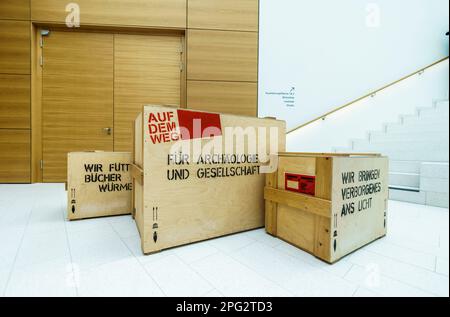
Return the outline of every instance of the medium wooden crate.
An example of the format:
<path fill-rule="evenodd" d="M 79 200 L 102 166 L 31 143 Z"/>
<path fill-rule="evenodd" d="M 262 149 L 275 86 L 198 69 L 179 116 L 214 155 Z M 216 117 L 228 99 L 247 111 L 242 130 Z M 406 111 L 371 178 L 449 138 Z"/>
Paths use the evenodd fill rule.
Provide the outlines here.
<path fill-rule="evenodd" d="M 386 235 L 387 221 L 388 185 L 388 158 L 375 154 L 337 154 L 295 153 L 280 153 L 277 173 L 267 174 L 265 191 L 266 207 L 266 231 L 270 234 L 280 238 L 306 251 L 327 262 L 332 263 L 373 241 Z"/>
<path fill-rule="evenodd" d="M 119 152 L 74 152 L 68 154 L 67 206 L 68 219 L 72 220 L 108 216 L 130 214 L 132 210 L 132 188 L 131 167 L 132 157 L 131 153 Z"/>
<path fill-rule="evenodd" d="M 285 148 L 285 123 L 281 121 L 202 112 L 158 106 L 146 106 L 135 121 L 134 162 L 132 168 L 134 195 L 134 215 L 141 238 L 143 254 L 149 254 L 174 247 L 243 231 L 264 227 L 264 197 L 265 175 L 260 172 L 261 162 L 253 160 L 247 164 L 228 163 L 210 164 L 193 159 L 193 144 L 205 145 L 215 141 L 222 145 L 227 136 L 229 129 L 237 127 L 245 128 L 272 128 L 276 130 L 271 140 L 267 129 L 265 145 L 277 141 L 280 150 Z M 201 130 L 208 128 L 217 128 L 210 137 L 185 136 L 180 129 L 185 128 L 190 131 L 194 124 L 195 120 L 201 118 Z M 175 164 L 170 155 L 173 144 L 184 144 L 189 148 L 177 151 L 179 165 Z M 247 143 L 244 148 L 238 151 L 234 147 L 231 155 L 254 155 Z M 161 123 L 160 130 L 156 131 L 153 125 Z M 255 151 L 259 150 L 263 144 L 262 140 Z M 183 140 L 177 143 L 177 137 Z M 174 132 L 173 139 L 169 136 Z"/>

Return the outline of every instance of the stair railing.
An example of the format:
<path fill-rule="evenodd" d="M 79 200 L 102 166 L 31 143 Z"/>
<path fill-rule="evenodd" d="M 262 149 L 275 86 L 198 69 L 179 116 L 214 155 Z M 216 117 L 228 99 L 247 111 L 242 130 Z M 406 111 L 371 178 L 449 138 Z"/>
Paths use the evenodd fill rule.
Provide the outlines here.
<path fill-rule="evenodd" d="M 287 134 L 289 134 L 315 122 L 321 120 L 325 120 L 328 116 L 348 107 L 353 105 L 366 98 L 373 97 L 378 93 L 403 81 L 418 74 L 421 75 L 428 69 L 432 67 L 448 60 L 449 56 L 441 59 L 433 63 L 410 74 L 388 84 L 382 87 L 368 93 L 341 106 L 334 109 L 314 119 L 302 124 L 295 127 L 287 131 Z"/>

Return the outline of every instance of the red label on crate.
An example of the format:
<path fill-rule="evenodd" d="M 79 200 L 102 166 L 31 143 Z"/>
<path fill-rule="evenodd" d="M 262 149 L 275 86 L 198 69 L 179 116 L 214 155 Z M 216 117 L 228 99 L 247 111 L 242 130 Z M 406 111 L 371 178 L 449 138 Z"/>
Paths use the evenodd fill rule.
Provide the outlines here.
<path fill-rule="evenodd" d="M 304 194 L 308 195 L 315 196 L 315 187 L 316 177 L 314 176 L 296 174 L 286 173 L 285 176 L 285 190 Z"/>
<path fill-rule="evenodd" d="M 181 140 L 188 140 L 204 138 L 220 136 L 222 135 L 222 130 L 220 116 L 219 114 L 181 110 L 177 110 L 178 112 L 178 119 L 180 128 Z"/>
<path fill-rule="evenodd" d="M 177 124 L 175 118 L 175 113 L 172 111 L 165 111 L 163 112 L 157 112 L 149 114 L 148 123 L 148 130 L 150 138 L 153 144 L 167 143 L 180 140 L 177 131 Z"/>
<path fill-rule="evenodd" d="M 220 115 L 208 113 L 182 110 L 177 110 L 178 122 L 176 121 L 176 117 L 174 111 L 157 112 L 149 114 L 148 123 L 148 129 L 151 141 L 154 144 L 166 143 L 180 140 L 190 140 L 210 137 L 221 136 L 222 132 Z"/>

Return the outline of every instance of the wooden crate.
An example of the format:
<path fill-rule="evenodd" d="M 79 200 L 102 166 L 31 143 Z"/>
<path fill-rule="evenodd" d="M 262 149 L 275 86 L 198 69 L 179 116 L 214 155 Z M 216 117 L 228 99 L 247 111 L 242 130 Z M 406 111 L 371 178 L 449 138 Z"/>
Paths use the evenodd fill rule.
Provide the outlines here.
<path fill-rule="evenodd" d="M 132 157 L 131 153 L 121 152 L 74 152 L 68 154 L 67 206 L 68 218 L 70 220 L 119 215 L 130 214 L 132 209 L 132 188 L 131 167 Z"/>
<path fill-rule="evenodd" d="M 388 158 L 375 154 L 348 154 L 280 153 L 278 173 L 267 174 L 265 191 L 266 207 L 266 231 L 270 234 L 280 238 L 306 251 L 327 262 L 332 263 L 373 241 L 386 235 L 388 192 Z"/>
<path fill-rule="evenodd" d="M 278 148 L 284 150 L 285 146 L 285 123 L 272 119 L 261 119 L 211 113 L 157 106 L 146 106 L 135 121 L 134 158 L 132 169 L 134 194 L 134 215 L 141 237 L 143 254 L 147 254 L 182 245 L 257 228 L 264 227 L 264 197 L 265 175 L 261 173 L 262 159 L 238 164 L 231 158 L 234 154 L 252 156 L 270 143 L 278 143 Z M 198 163 L 198 158 L 206 158 L 206 151 L 197 156 L 194 152 L 194 144 L 202 146 L 214 143 L 223 145 L 230 135 L 230 129 L 237 127 L 258 131 L 258 136 L 263 136 L 263 132 L 256 128 L 266 128 L 266 140 L 259 143 L 253 150 L 247 141 L 242 149 L 232 148 L 230 153 L 231 162 Z M 201 119 L 201 132 L 206 128 L 216 128 L 211 135 L 200 137 L 189 135 L 179 129 L 186 128 L 191 132 L 196 119 Z M 171 150 L 175 144 L 188 146 L 175 152 L 178 158 L 170 157 Z M 154 124 L 162 124 L 159 131 L 154 130 Z M 269 127 L 276 130 L 270 139 Z M 266 151 L 276 155 L 277 151 L 272 152 L 268 146 Z M 162 131 L 172 131 L 167 134 Z M 180 137 L 182 141 L 177 142 Z"/>

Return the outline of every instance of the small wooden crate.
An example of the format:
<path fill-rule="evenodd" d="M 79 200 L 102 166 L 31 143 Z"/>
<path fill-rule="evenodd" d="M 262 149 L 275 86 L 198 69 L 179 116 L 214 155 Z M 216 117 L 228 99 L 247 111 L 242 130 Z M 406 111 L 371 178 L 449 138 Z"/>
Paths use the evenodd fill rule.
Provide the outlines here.
<path fill-rule="evenodd" d="M 68 154 L 67 209 L 69 220 L 130 214 L 132 209 L 132 188 L 131 167 L 132 157 L 131 153 L 119 152 L 74 152 Z"/>
<path fill-rule="evenodd" d="M 306 251 L 327 262 L 332 263 L 373 241 L 386 235 L 387 221 L 388 185 L 388 158 L 375 154 L 330 154 L 300 153 L 280 153 L 278 172 L 267 175 L 265 192 L 266 206 L 266 231 L 270 234 L 280 238 Z"/>
<path fill-rule="evenodd" d="M 133 187 L 134 215 L 141 238 L 143 254 L 150 254 L 174 247 L 243 231 L 264 227 L 264 196 L 265 174 L 259 173 L 261 162 L 253 162 L 246 164 L 229 163 L 209 164 L 193 159 L 192 149 L 196 143 L 202 146 L 216 141 L 222 144 L 228 135 L 228 128 L 240 127 L 244 129 L 253 128 L 258 132 L 265 128 L 267 133 L 264 145 L 270 150 L 269 144 L 276 139 L 279 149 L 285 149 L 285 123 L 281 121 L 202 112 L 158 106 L 146 106 L 135 121 L 134 156 L 134 163 L 132 167 Z M 190 131 L 200 118 L 201 130 L 215 128 L 213 136 L 197 137 L 180 132 L 185 128 Z M 178 164 L 171 160 L 172 146 L 177 143 L 187 145 L 187 150 L 176 151 Z M 236 155 L 253 155 L 247 144 L 240 153 L 233 147 Z M 231 169 L 242 171 L 232 176 Z M 269 137 L 270 128 L 274 128 L 276 132 Z M 217 176 L 213 178 L 213 169 Z"/>

